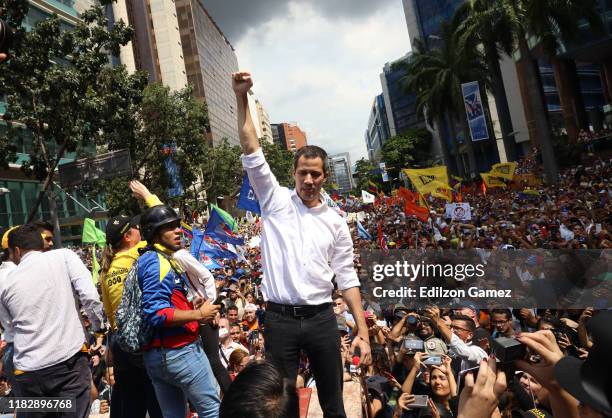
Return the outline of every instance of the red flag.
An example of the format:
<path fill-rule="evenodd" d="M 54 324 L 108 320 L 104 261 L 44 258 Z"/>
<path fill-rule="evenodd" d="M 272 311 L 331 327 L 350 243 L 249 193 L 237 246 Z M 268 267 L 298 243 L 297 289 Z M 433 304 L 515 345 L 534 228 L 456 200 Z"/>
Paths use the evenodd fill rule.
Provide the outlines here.
<path fill-rule="evenodd" d="M 398 190 L 398 197 L 403 198 L 405 202 L 416 202 L 416 198 L 415 194 L 411 191 L 401 186 Z"/>
<path fill-rule="evenodd" d="M 404 211 L 407 216 L 416 216 L 419 220 L 423 222 L 427 222 L 429 215 L 429 211 L 427 207 L 418 206 L 413 202 L 406 202 L 404 207 Z"/>
<path fill-rule="evenodd" d="M 379 246 L 383 252 L 388 256 L 389 252 L 385 236 L 384 235 L 382 228 L 382 221 L 379 221 L 378 224 L 378 232 L 377 230 L 378 239 L 377 239 Z"/>

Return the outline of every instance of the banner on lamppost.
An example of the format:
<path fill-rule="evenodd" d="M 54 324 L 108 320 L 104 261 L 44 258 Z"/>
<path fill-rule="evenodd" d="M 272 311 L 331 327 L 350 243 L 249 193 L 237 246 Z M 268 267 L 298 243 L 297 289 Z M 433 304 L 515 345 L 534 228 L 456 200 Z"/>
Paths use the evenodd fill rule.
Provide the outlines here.
<path fill-rule="evenodd" d="M 486 118 L 481 98 L 478 81 L 472 81 L 474 82 L 464 83 L 461 86 L 466 114 L 471 135 L 472 141 L 476 141 L 485 140 L 489 138 Z"/>
<path fill-rule="evenodd" d="M 386 163 L 381 161 L 379 165 L 382 176 L 382 181 L 384 182 L 388 182 L 389 180 L 388 174 L 386 170 Z"/>

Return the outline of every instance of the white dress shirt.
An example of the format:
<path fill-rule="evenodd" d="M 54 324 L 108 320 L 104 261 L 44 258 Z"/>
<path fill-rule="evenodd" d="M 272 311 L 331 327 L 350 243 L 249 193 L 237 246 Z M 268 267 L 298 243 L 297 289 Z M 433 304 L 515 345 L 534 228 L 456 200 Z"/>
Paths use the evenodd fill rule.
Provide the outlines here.
<path fill-rule="evenodd" d="M 1 314 L 0 317 L 0 324 L 3 330 L 2 339 L 8 343 L 12 343 L 14 338 L 14 332 L 10 321 L 7 315 Z M 4 261 L 0 266 L 0 281 L 4 281 L 10 272 L 15 269 L 16 265 L 10 261 Z"/>
<path fill-rule="evenodd" d="M 103 306 L 92 280 L 91 274 L 76 253 L 67 249 L 58 249 L 46 252 L 31 251 L 25 254 L 18 265 L 4 280 L 0 281 L 0 316 L 6 316 L 12 321 L 14 332 L 14 364 L 16 369 L 24 371 L 39 370 L 65 361 L 81 350 L 86 340 L 86 333 L 80 319 L 80 314 L 75 297 L 75 293 L 92 324 L 94 330 L 101 329 L 103 321 Z"/>
<path fill-rule="evenodd" d="M 261 248 L 263 273 L 262 292 L 265 300 L 281 304 L 300 305 L 318 305 L 332 301 L 331 296 L 333 289 L 332 279 L 334 276 L 339 289 L 343 290 L 360 285 L 353 263 L 353 245 L 348 226 L 345 220 L 324 202 L 313 208 L 307 208 L 294 190 L 280 186 L 264 157 L 263 152 L 260 148 L 257 152 L 240 157 L 260 205 L 262 214 Z"/>
<path fill-rule="evenodd" d="M 248 349 L 241 344 L 233 341 L 226 347 L 222 342 L 219 346 L 219 354 L 221 362 L 225 368 L 227 368 L 229 359 L 234 350 L 241 350 L 248 354 L 249 353 Z M 232 337 L 227 337 L 230 338 Z"/>
<path fill-rule="evenodd" d="M 193 257 L 191 253 L 184 249 L 181 249 L 173 254 L 173 257 L 186 272 L 190 280 L 190 284 L 193 284 L 196 288 L 194 290 L 206 299 L 210 299 L 214 300 L 217 296 L 214 278 L 211 272 Z"/>
<path fill-rule="evenodd" d="M 467 343 L 462 340 L 452 332 L 449 348 L 449 355 L 454 358 L 461 358 L 461 371 L 469 368 L 478 366 L 481 360 L 488 358 L 487 353 L 480 347 L 471 343 L 472 342 Z"/>

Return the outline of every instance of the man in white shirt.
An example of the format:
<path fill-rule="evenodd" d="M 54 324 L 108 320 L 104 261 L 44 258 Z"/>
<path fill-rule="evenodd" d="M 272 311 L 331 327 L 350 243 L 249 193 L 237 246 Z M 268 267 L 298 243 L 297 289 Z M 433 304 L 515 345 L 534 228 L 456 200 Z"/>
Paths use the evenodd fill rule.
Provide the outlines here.
<path fill-rule="evenodd" d="M 458 371 L 478 366 L 481 360 L 486 359 L 489 355 L 481 348 L 471 342 L 476 328 L 474 321 L 469 316 L 461 315 L 453 315 L 450 328 L 441 317 L 438 307 L 430 307 L 426 309 L 427 316 L 431 318 L 433 322 L 437 324 L 438 329 L 443 339 L 447 343 L 449 350 L 449 355 L 453 358 L 461 361 Z"/>
<path fill-rule="evenodd" d="M 225 368 L 228 368 L 229 358 L 233 351 L 237 349 L 242 350 L 248 353 L 248 351 L 243 345 L 238 342 L 233 341 L 232 337 L 229 331 L 229 324 L 225 318 L 221 318 L 219 325 L 219 355 L 221 362 Z"/>
<path fill-rule="evenodd" d="M 321 189 L 327 177 L 327 155 L 322 148 L 307 145 L 296 152 L 294 162 L 295 191 L 280 186 L 263 155 L 250 114 L 247 95 L 253 84 L 250 73 L 240 72 L 232 75 L 233 88 L 237 98 L 238 128 L 243 155 L 242 162 L 261 207 L 262 224 L 261 245 L 263 274 L 262 293 L 267 303 L 264 324 L 265 347 L 266 355 L 292 381 L 296 380 L 300 349 L 304 350 L 309 357 L 318 389 L 320 405 L 326 418 L 346 418 L 342 397 L 342 382 L 343 372 L 340 354 L 340 336 L 332 306 L 333 278 L 357 322 L 357 329 L 351 350 L 360 349 L 362 363 L 371 362 L 371 350 L 359 292 L 360 285 L 353 263 L 353 245 L 347 222 L 321 199 Z"/>
<path fill-rule="evenodd" d="M 98 294 L 93 284 L 91 274 L 76 254 L 67 248 L 43 252 L 44 244 L 40 233 L 35 225 L 28 224 L 11 231 L 8 241 L 10 255 L 17 266 L 0 284 L 0 316 L 7 317 L 12 322 L 14 331 L 14 356 L 15 378 L 20 397 L 65 397 L 73 399 L 76 417 L 85 417 L 89 414 L 91 377 L 85 348 L 86 336 L 75 301 L 76 294 L 95 331 L 103 331 L 103 308 Z M 33 417 L 45 415 L 29 414 Z"/>
<path fill-rule="evenodd" d="M 13 344 L 14 336 L 14 332 L 10 321 L 7 316 L 1 315 L 0 318 L 0 324 L 3 330 L 2 339 L 7 343 L 2 356 L 3 372 L 12 386 L 15 388 L 15 385 L 13 369 L 13 358 L 14 348 Z M 4 281 L 8 274 L 14 270 L 16 266 L 10 258 L 8 250 L 8 234 L 15 228 L 10 228 L 0 232 L 1 243 L 0 264 L 0 282 Z"/>

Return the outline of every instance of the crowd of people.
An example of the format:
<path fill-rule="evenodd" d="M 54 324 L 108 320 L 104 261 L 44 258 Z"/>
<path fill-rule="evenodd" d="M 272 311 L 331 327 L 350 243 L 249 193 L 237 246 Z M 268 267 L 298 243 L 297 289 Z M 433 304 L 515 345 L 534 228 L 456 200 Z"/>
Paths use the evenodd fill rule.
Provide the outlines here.
<path fill-rule="evenodd" d="M 298 389 L 316 386 L 324 417 L 346 417 L 341 398 L 343 382 L 356 381 L 361 385 L 363 416 L 397 418 L 446 417 L 612 417 L 612 361 L 607 351 L 612 345 L 610 305 L 572 309 L 481 307 L 468 301 L 449 307 L 432 303 L 416 306 L 406 299 L 389 305 L 358 290 L 359 279 L 366 280 L 363 253 L 386 246 L 390 250 L 425 249 L 475 249 L 501 251 L 516 249 L 608 249 L 612 246 L 611 161 L 603 160 L 565 170 L 556 186 L 510 187 L 484 190 L 478 184 L 458 187 L 462 201 L 470 204 L 471 219 L 459 221 L 445 217 L 445 200 L 428 198 L 429 214 L 427 221 L 407 214 L 396 196 L 379 196 L 374 204 L 355 202 L 344 206 L 365 229 L 364 235 L 354 220 L 349 225 L 318 196 L 325 177 L 325 153 L 317 147 L 309 147 L 295 155 L 296 192 L 278 186 L 250 132 L 246 94 L 252 83 L 247 73 L 237 73 L 232 80 L 238 100 L 243 163 L 262 206 L 262 217 L 240 221 L 238 233 L 247 243 L 239 256 L 217 261 L 222 267 L 210 271 L 189 251 L 178 215 L 136 180 L 128 186 L 146 208 L 140 216 L 121 215 L 109 220 L 106 230 L 107 246 L 101 254 L 101 273 L 97 289 L 86 266 L 91 260 L 90 250 L 53 249 L 53 227 L 44 221 L 2 231 L 2 263 L 0 267 L 0 319 L 3 331 L 0 398 L 66 396 L 74 401 L 73 416 L 108 414 L 112 417 L 298 417 Z M 516 174 L 537 173 L 537 161 L 531 154 L 520 162 Z M 311 276 L 305 281 L 290 275 L 305 269 L 329 278 L 329 285 Z M 314 245 L 315 240 L 326 240 L 324 251 Z M 21 411 L 16 416 L 47 416 Z M 293 279 L 270 279 L 276 275 L 287 275 Z M 299 231 L 285 229 L 292 221 Z M 327 228 L 335 231 L 328 241 Z"/>

